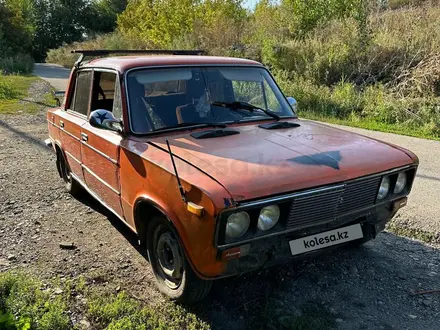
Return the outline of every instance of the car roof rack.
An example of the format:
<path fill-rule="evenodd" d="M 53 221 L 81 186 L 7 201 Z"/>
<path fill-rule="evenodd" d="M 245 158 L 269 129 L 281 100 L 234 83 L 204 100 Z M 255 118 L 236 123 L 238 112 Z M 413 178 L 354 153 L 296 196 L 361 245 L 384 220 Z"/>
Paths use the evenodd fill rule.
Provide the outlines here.
<path fill-rule="evenodd" d="M 86 56 L 88 57 L 92 56 L 96 57 L 100 56 L 104 56 L 112 54 L 139 54 L 162 55 L 202 55 L 207 52 L 203 50 L 72 50 L 71 53 L 76 53 L 81 54 L 77 61 L 75 62 L 74 66 L 79 68 L 79 66 Z"/>

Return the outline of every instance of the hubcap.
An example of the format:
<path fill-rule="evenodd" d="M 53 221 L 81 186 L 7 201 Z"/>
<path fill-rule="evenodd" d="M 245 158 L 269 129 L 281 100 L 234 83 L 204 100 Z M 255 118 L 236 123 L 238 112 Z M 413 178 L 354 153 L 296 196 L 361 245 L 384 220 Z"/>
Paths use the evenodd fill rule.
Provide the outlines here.
<path fill-rule="evenodd" d="M 158 239 L 156 249 L 156 255 L 159 265 L 162 274 L 166 285 L 172 289 L 176 289 L 180 285 L 182 278 L 183 261 L 181 255 L 179 246 L 177 240 L 172 236 L 170 232 L 163 232 Z"/>

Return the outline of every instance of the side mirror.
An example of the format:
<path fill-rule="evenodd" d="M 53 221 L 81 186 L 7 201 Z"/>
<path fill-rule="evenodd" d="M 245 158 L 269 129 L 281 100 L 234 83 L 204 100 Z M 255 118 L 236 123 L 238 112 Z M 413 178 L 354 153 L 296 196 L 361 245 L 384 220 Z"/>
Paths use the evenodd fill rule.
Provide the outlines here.
<path fill-rule="evenodd" d="M 54 91 L 52 92 L 54 100 L 56 100 L 56 103 L 58 107 L 60 107 L 65 96 L 65 91 Z"/>
<path fill-rule="evenodd" d="M 122 131 L 122 121 L 118 119 L 116 119 L 110 111 L 102 109 L 98 109 L 91 112 L 89 119 L 89 121 L 90 125 L 96 128 L 104 129 L 121 133 Z"/>
<path fill-rule="evenodd" d="M 297 110 L 297 102 L 295 98 L 291 97 L 287 97 L 287 101 L 288 101 L 290 105 L 294 112 L 295 111 Z"/>

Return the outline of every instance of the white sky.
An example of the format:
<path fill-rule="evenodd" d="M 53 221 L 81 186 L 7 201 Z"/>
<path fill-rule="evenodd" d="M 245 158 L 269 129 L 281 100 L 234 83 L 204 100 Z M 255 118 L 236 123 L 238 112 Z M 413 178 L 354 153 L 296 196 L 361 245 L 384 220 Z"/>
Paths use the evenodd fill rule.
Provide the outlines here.
<path fill-rule="evenodd" d="M 246 8 L 253 9 L 254 9 L 254 8 L 256 4 L 256 2 L 257 4 L 259 0 L 245 0 L 244 4 Z"/>

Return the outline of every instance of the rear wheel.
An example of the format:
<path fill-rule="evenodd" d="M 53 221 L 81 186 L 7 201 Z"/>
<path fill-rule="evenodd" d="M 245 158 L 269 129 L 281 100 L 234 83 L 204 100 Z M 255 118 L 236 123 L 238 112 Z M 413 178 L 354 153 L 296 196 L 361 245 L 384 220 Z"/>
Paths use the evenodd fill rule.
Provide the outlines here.
<path fill-rule="evenodd" d="M 155 217 L 152 221 L 149 227 L 147 241 L 147 252 L 156 280 L 159 290 L 166 295 L 169 299 L 179 302 L 189 304 L 202 300 L 209 292 L 212 286 L 212 281 L 201 280 L 193 271 L 186 258 L 179 241 L 173 232 L 167 220 L 162 217 Z"/>
<path fill-rule="evenodd" d="M 65 158 L 62 154 L 61 151 L 57 151 L 57 168 L 60 175 L 64 181 L 66 190 L 71 194 L 74 195 L 78 194 L 82 189 L 82 188 L 78 182 L 73 179 L 70 169 Z"/>

